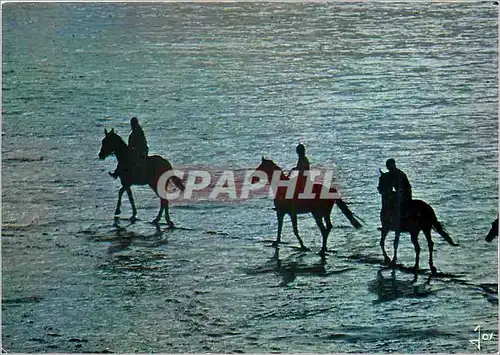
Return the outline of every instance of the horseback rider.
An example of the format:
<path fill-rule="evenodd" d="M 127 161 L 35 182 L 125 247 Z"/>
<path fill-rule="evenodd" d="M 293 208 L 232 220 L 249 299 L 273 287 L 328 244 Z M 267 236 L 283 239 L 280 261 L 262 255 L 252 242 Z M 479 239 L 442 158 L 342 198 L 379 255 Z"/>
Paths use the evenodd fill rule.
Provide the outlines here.
<path fill-rule="evenodd" d="M 296 148 L 296 152 L 298 156 L 297 166 L 292 169 L 293 170 L 298 170 L 299 174 L 299 175 L 304 176 L 304 172 L 307 170 L 310 170 L 310 164 L 308 159 L 305 154 L 305 147 L 303 144 L 299 143 Z"/>
<path fill-rule="evenodd" d="M 299 143 L 296 148 L 296 152 L 298 156 L 297 166 L 291 169 L 298 171 L 297 182 L 297 191 L 304 191 L 307 178 L 304 172 L 310 170 L 310 164 L 308 159 L 305 154 L 305 147 L 303 144 Z"/>
<path fill-rule="evenodd" d="M 394 212 L 395 221 L 399 227 L 400 223 L 400 220 L 403 215 L 403 211 L 407 208 L 409 203 L 412 199 L 412 188 L 408 178 L 405 173 L 396 167 L 396 163 L 394 159 L 391 158 L 386 161 L 386 165 L 392 186 L 395 192 L 395 208 Z"/>
<path fill-rule="evenodd" d="M 129 135 L 128 146 L 130 150 L 135 161 L 137 167 L 141 167 L 148 155 L 148 147 L 146 138 L 142 128 L 139 124 L 137 117 L 132 117 L 130 122 L 132 130 L 131 134 Z"/>
<path fill-rule="evenodd" d="M 131 156 L 132 164 L 135 168 L 133 169 L 136 170 L 141 171 L 144 165 L 145 161 L 148 156 L 148 147 L 144 132 L 142 128 L 139 124 L 137 117 L 132 117 L 130 123 L 132 131 L 129 136 L 128 142 L 128 146 L 129 150 Z M 109 173 L 112 177 L 116 179 L 120 175 L 121 169 L 119 164 L 113 173 Z"/>

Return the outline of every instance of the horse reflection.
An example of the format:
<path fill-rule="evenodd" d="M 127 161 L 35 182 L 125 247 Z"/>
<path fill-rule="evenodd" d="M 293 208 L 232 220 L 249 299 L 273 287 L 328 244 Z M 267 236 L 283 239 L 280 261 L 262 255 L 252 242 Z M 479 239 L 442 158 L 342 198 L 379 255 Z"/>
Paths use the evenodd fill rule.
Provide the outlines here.
<path fill-rule="evenodd" d="M 271 273 L 276 274 L 281 277 L 281 281 L 278 286 L 279 287 L 286 286 L 296 280 L 297 276 L 327 276 L 328 274 L 325 268 L 326 262 L 326 258 L 322 257 L 319 261 L 308 265 L 304 259 L 308 254 L 302 251 L 291 254 L 288 258 L 284 260 L 280 258 L 279 247 L 276 247 L 273 256 L 262 266 L 252 269 L 247 270 L 247 274 L 254 275 L 258 274 Z"/>
<path fill-rule="evenodd" d="M 136 232 L 128 230 L 126 229 L 132 224 L 130 224 L 125 227 L 119 225 L 116 219 L 114 225 L 116 228 L 116 238 L 110 239 L 112 243 L 108 248 L 108 254 L 113 254 L 128 249 L 132 244 L 137 245 L 141 245 L 151 247 L 155 247 L 162 244 L 166 244 L 166 240 L 162 239 L 164 232 L 158 224 L 154 224 L 155 232 L 151 234 L 140 234 Z"/>
<path fill-rule="evenodd" d="M 424 284 L 417 284 L 418 278 L 418 274 L 416 273 L 411 281 L 407 280 L 398 280 L 396 277 L 396 269 L 391 269 L 391 276 L 388 278 L 384 277 L 383 272 L 389 269 L 384 267 L 378 270 L 376 279 L 370 282 L 368 287 L 369 291 L 377 294 L 378 299 L 372 302 L 375 304 L 392 301 L 402 298 L 420 298 L 425 297 L 434 292 L 428 289 L 432 275 L 429 276 Z"/>
<path fill-rule="evenodd" d="M 326 276 L 327 274 L 325 267 L 326 263 L 326 257 L 321 257 L 319 262 L 309 265 L 301 264 L 300 262 L 306 254 L 302 252 L 298 253 L 297 261 L 293 261 L 284 263 L 280 258 L 279 253 L 279 248 L 277 247 L 273 256 L 270 260 L 271 263 L 275 262 L 275 272 L 282 277 L 282 281 L 278 286 L 286 286 L 290 283 L 294 281 L 298 275 L 304 275 L 308 276 L 312 275 L 319 276 Z"/>

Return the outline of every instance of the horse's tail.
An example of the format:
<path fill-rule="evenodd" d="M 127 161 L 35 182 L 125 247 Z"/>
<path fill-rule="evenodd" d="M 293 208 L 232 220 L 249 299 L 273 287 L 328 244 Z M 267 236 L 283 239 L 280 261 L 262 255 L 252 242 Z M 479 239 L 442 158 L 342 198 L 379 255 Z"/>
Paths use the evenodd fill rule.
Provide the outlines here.
<path fill-rule="evenodd" d="M 340 199 L 334 200 L 341 211 L 347 218 L 353 226 L 357 229 L 361 228 L 362 226 L 361 224 L 350 209 L 349 209 L 347 205 L 343 200 L 339 198 Z"/>
<path fill-rule="evenodd" d="M 180 178 L 176 176 L 173 176 L 169 178 L 179 190 L 183 191 L 185 190 L 185 186 Z"/>
<path fill-rule="evenodd" d="M 441 223 L 440 223 L 436 217 L 433 223 L 432 228 L 444 238 L 450 245 L 454 246 L 458 246 L 458 243 L 455 243 L 450 236 Z"/>

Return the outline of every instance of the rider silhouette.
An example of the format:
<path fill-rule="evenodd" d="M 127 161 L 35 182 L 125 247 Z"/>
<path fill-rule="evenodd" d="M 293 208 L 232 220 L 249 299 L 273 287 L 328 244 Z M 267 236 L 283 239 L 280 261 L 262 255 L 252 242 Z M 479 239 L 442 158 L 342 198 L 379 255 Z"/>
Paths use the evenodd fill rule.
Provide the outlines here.
<path fill-rule="evenodd" d="M 133 117 L 130 122 L 132 130 L 131 134 L 129 136 L 128 144 L 129 148 L 134 156 L 135 156 L 136 161 L 137 166 L 146 159 L 148 155 L 148 147 L 146 138 L 141 126 L 140 126 L 137 118 Z"/>
<path fill-rule="evenodd" d="M 304 176 L 305 171 L 310 169 L 310 164 L 308 159 L 305 154 L 305 147 L 304 145 L 299 143 L 296 148 L 296 154 L 297 152 L 298 158 L 297 165 L 291 170 L 298 170 L 299 174 L 299 175 Z"/>
<path fill-rule="evenodd" d="M 148 155 L 148 147 L 146 138 L 142 128 L 139 124 L 137 117 L 132 117 L 130 122 L 132 130 L 129 136 L 128 143 L 129 150 L 131 155 L 132 164 L 137 170 L 141 169 Z M 121 167 L 119 164 L 113 173 L 109 173 L 112 177 L 116 179 L 120 175 L 121 171 Z"/>
<path fill-rule="evenodd" d="M 412 199 L 412 189 L 409 181 L 405 173 L 396 167 L 396 163 L 394 159 L 391 158 L 386 161 L 386 166 L 389 171 L 389 175 L 392 186 L 395 191 L 395 216 L 396 228 L 399 229 L 400 221 L 402 215 L 402 211 L 408 206 L 408 204 Z"/>
<path fill-rule="evenodd" d="M 310 164 L 308 159 L 305 154 L 305 147 L 303 144 L 299 143 L 296 148 L 296 152 L 298 156 L 297 166 L 291 169 L 298 171 L 297 182 L 297 191 L 304 191 L 306 181 L 307 177 L 305 177 L 305 171 L 310 170 Z"/>

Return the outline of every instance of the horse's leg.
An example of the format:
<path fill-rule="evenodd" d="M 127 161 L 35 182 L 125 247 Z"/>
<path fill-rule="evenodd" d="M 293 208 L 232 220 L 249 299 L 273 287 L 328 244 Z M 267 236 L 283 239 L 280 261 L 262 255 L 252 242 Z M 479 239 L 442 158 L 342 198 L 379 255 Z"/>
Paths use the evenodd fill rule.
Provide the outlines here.
<path fill-rule="evenodd" d="M 395 237 L 393 245 L 394 249 L 394 253 L 393 258 L 391 262 L 391 265 L 395 265 L 397 261 L 397 251 L 399 243 L 400 236 L 400 232 L 401 231 L 397 230 L 395 232 Z"/>
<path fill-rule="evenodd" d="M 411 240 L 414 246 L 415 252 L 416 253 L 415 260 L 415 264 L 413 268 L 415 273 L 418 271 L 419 267 L 419 260 L 421 248 L 418 241 L 419 230 L 415 231 L 412 231 L 411 234 Z"/>
<path fill-rule="evenodd" d="M 162 199 L 162 204 L 164 208 L 165 212 L 165 219 L 167 224 L 169 228 L 173 228 L 174 227 L 174 223 L 170 220 L 169 211 L 169 207 L 168 200 L 164 199 L 163 201 Z"/>
<path fill-rule="evenodd" d="M 163 203 L 163 199 L 160 199 L 160 209 L 156 217 L 152 222 L 154 224 L 158 224 L 160 220 L 162 215 L 165 208 Z"/>
<path fill-rule="evenodd" d="M 277 210 L 277 217 L 278 225 L 277 234 L 277 238 L 273 245 L 277 246 L 281 241 L 281 236 L 283 224 L 284 216 L 285 214 L 282 212 Z"/>
<path fill-rule="evenodd" d="M 132 207 L 132 213 L 131 221 L 135 221 L 137 219 L 136 214 L 137 216 L 137 212 L 134 200 L 130 186 L 126 188 L 126 190 L 128 197 L 130 203 Z"/>
<path fill-rule="evenodd" d="M 327 251 L 327 244 L 328 234 L 329 232 L 323 223 L 322 216 L 313 214 L 313 215 L 315 219 L 316 223 L 320 230 L 322 235 L 322 247 L 320 253 L 320 255 L 324 255 Z"/>
<path fill-rule="evenodd" d="M 122 196 L 125 191 L 125 187 L 122 186 L 119 191 L 119 194 L 116 208 L 114 213 L 116 216 L 121 214 L 121 202 Z"/>
<path fill-rule="evenodd" d="M 431 272 L 434 276 L 437 272 L 437 270 L 433 262 L 433 253 L 434 243 L 431 238 L 431 233 L 430 229 L 424 229 L 423 231 L 425 236 L 427 240 L 429 252 L 429 264 Z"/>
<path fill-rule="evenodd" d="M 324 216 L 324 220 L 326 225 L 327 238 L 329 234 L 333 227 L 333 225 L 331 221 L 330 213 L 328 213 L 328 214 Z"/>
<path fill-rule="evenodd" d="M 385 249 L 385 240 L 390 230 L 382 228 L 381 235 L 380 246 L 381 246 L 384 258 L 384 263 L 388 264 L 390 263 L 390 259 Z"/>
<path fill-rule="evenodd" d="M 307 250 L 299 234 L 298 229 L 297 214 L 295 213 L 291 213 L 290 216 L 293 228 L 293 231 L 300 244 L 301 249 L 306 250 Z"/>

